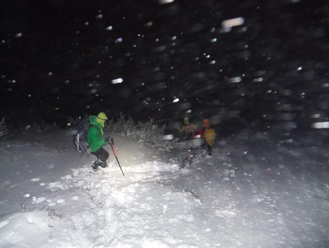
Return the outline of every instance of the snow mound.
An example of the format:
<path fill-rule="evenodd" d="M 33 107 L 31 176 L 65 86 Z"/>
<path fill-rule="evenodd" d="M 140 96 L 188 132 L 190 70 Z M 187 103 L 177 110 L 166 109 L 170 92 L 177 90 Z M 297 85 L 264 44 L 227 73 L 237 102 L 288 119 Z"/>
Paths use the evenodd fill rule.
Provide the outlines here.
<path fill-rule="evenodd" d="M 3 217 L 0 221 L 0 247 L 12 247 L 17 245 L 17 247 L 31 247 L 29 246 L 40 247 L 47 240 L 50 232 L 50 226 L 52 221 L 49 217 L 46 211 L 31 211 L 29 212 L 22 212 Z M 28 240 L 30 244 L 23 245 Z"/>
<path fill-rule="evenodd" d="M 169 248 L 226 247 L 236 248 L 241 247 L 247 248 L 262 247 L 274 248 L 289 247 L 328 247 L 328 225 L 329 211 L 327 186 L 328 182 L 328 146 L 314 148 L 288 144 L 284 145 L 264 134 L 243 134 L 236 138 L 223 140 L 214 147 L 212 157 L 193 157 L 193 163 L 183 169 L 179 169 L 179 154 L 186 151 L 186 146 L 164 155 L 150 147 L 127 138 L 116 137 L 116 150 L 126 177 L 123 176 L 116 160 L 112 153 L 108 161 L 109 167 L 95 172 L 91 169 L 93 156 L 80 157 L 72 148 L 64 132 L 59 131 L 40 134 L 28 135 L 0 144 L 0 194 L 0 248 L 32 247 L 45 248 L 146 248 L 150 247 Z"/>
<path fill-rule="evenodd" d="M 123 177 L 119 169 L 114 165 L 96 172 L 92 174 L 87 166 L 72 171 L 73 177 L 62 177 L 67 179 L 67 183 L 80 190 L 88 196 L 91 200 L 87 208 L 93 211 L 81 211 L 82 218 L 77 216 L 71 219 L 81 229 L 88 228 L 95 236 L 88 241 L 96 240 L 99 245 L 94 247 L 116 247 L 120 248 L 127 247 L 180 247 L 185 241 L 180 238 L 180 233 L 184 230 L 191 235 L 195 232 L 194 221 L 200 218 L 197 210 L 200 206 L 200 200 L 190 192 L 174 188 L 173 186 L 162 184 L 161 180 L 157 180 L 157 175 L 162 177 L 173 178 L 179 167 L 174 164 L 168 164 L 155 161 L 133 166 L 135 167 L 124 168 L 127 178 Z M 182 213 L 182 206 L 184 206 L 184 210 Z M 154 181 L 150 182 L 151 177 Z"/>

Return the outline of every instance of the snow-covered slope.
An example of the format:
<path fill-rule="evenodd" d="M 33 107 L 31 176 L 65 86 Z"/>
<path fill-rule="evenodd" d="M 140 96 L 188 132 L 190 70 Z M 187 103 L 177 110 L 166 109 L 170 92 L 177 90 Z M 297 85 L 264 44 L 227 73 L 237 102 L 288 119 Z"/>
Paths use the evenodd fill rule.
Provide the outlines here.
<path fill-rule="evenodd" d="M 281 145 L 269 137 L 261 134 L 242 136 L 237 138 L 218 141 L 213 153 L 213 157 L 197 158 L 192 166 L 181 169 L 178 159 L 185 150 L 181 148 L 170 153 L 163 153 L 135 140 L 114 135 L 115 147 L 126 177 L 123 177 L 110 149 L 109 167 L 96 172 L 91 170 L 90 166 L 94 158 L 85 156 L 81 158 L 71 147 L 71 136 L 68 131 L 49 132 L 17 135 L 5 142 L 0 142 L 0 247 L 114 247 L 118 248 L 189 247 L 322 247 L 329 247 L 329 194 L 323 187 L 329 180 L 327 147 L 320 147 Z"/>

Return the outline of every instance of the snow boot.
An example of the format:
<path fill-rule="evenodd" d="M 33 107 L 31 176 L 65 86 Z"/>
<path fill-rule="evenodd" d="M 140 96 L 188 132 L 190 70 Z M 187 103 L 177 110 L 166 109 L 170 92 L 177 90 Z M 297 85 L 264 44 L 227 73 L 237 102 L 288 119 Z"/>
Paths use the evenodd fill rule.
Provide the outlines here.
<path fill-rule="evenodd" d="M 97 160 L 93 163 L 92 168 L 94 171 L 97 171 L 99 166 L 102 166 L 103 162 L 99 160 Z"/>
<path fill-rule="evenodd" d="M 100 166 L 103 168 L 109 167 L 108 166 L 106 162 L 102 162 Z"/>

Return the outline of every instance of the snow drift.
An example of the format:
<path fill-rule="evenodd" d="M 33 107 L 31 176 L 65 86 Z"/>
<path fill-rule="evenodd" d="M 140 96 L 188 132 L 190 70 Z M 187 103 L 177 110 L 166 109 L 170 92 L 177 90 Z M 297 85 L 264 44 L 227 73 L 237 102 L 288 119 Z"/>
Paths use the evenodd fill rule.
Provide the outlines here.
<path fill-rule="evenodd" d="M 329 214 L 328 193 L 323 186 L 328 184 L 328 147 L 315 145 L 308 139 L 288 143 L 263 134 L 254 134 L 246 133 L 223 140 L 217 140 L 212 157 L 196 159 L 192 166 L 181 169 L 179 155 L 186 150 L 184 146 L 167 154 L 131 138 L 114 135 L 116 150 L 126 177 L 123 177 L 110 150 L 109 168 L 95 172 L 91 170 L 90 166 L 94 158 L 85 156 L 81 158 L 71 147 L 71 134 L 62 130 L 49 132 L 20 134 L 0 143 L 0 164 L 1 168 L 0 199 L 0 247 L 83 247 L 148 248 L 159 247 L 163 248 L 222 247 L 268 247 L 272 248 L 287 247 L 329 247 Z"/>

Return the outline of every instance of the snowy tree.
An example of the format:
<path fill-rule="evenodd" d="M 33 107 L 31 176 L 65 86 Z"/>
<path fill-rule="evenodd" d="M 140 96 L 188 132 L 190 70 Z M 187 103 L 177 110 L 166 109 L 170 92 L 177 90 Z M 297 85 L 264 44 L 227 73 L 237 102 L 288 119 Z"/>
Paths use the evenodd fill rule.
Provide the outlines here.
<path fill-rule="evenodd" d="M 9 130 L 8 132 L 8 127 L 6 126 L 5 117 L 3 117 L 0 123 L 0 138 L 4 138 L 8 136 Z"/>
<path fill-rule="evenodd" d="M 119 119 L 115 122 L 112 120 L 109 121 L 108 125 L 106 125 L 104 129 L 114 133 L 121 134 L 122 136 L 131 137 L 137 139 L 141 142 L 148 144 L 161 150 L 170 150 L 174 146 L 175 140 L 168 141 L 163 139 L 165 130 L 165 125 L 159 127 L 151 120 L 147 122 L 138 122 L 137 125 L 129 115 L 128 120 L 124 114 L 120 113 Z"/>

